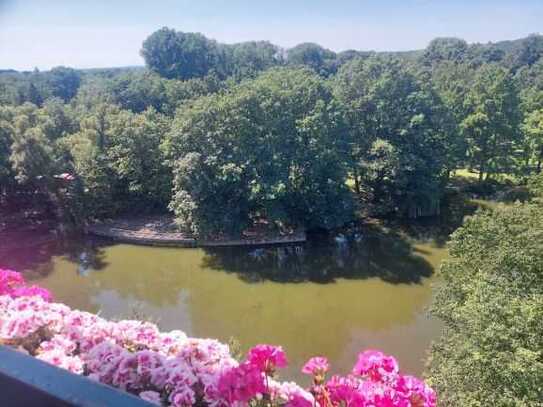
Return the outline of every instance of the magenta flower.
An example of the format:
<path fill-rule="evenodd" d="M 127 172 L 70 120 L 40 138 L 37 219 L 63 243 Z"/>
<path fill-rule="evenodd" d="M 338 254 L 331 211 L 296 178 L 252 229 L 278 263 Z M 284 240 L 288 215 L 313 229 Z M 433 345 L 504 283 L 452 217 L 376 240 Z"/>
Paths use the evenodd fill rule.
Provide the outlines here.
<path fill-rule="evenodd" d="M 257 367 L 261 371 L 272 375 L 276 367 L 282 368 L 287 366 L 287 359 L 282 347 L 263 344 L 260 344 L 250 349 L 247 359 L 249 363 Z"/>
<path fill-rule="evenodd" d="M 25 284 L 25 280 L 21 274 L 12 270 L 6 269 L 0 269 L 0 295 L 10 294 L 16 287 L 21 286 Z"/>
<path fill-rule="evenodd" d="M 366 350 L 358 355 L 358 359 L 352 371 L 352 373 L 356 375 L 367 376 L 373 380 L 378 381 L 385 379 L 391 379 L 398 375 L 399 369 L 398 364 L 394 357 L 386 355 L 380 351 L 374 350 Z"/>
<path fill-rule="evenodd" d="M 327 358 L 323 357 L 311 357 L 302 368 L 302 373 L 310 375 L 323 375 L 327 372 L 329 368 L 329 364 Z"/>
<path fill-rule="evenodd" d="M 231 405 L 237 402 L 245 403 L 257 396 L 258 394 L 262 394 L 266 391 L 266 387 L 263 375 L 257 366 L 246 362 L 236 367 L 230 369 L 220 376 L 217 386 L 217 389 L 222 398 Z"/>
<path fill-rule="evenodd" d="M 416 377 L 406 375 L 400 377 L 396 383 L 395 390 L 414 406 L 435 407 L 436 403 L 436 395 L 433 389 L 432 389 Z"/>
<path fill-rule="evenodd" d="M 320 386 L 318 388 L 319 392 L 317 399 L 321 404 L 326 405 L 329 399 L 334 405 L 343 405 L 355 407 L 366 407 L 366 399 L 361 389 L 361 381 L 357 377 L 351 376 L 342 377 L 340 376 L 333 376 L 326 384 L 325 389 Z"/>

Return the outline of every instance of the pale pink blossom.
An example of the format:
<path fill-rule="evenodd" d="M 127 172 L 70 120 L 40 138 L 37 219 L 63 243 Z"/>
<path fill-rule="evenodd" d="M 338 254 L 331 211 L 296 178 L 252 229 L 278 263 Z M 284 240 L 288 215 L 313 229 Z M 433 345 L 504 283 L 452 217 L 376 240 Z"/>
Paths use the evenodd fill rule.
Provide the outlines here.
<path fill-rule="evenodd" d="M 161 396 L 159 392 L 155 391 L 144 391 L 139 393 L 139 397 L 143 399 L 144 400 L 156 405 L 161 405 Z"/>
<path fill-rule="evenodd" d="M 312 375 L 324 375 L 329 369 L 329 364 L 327 358 L 323 357 L 311 357 L 302 368 L 302 373 Z"/>

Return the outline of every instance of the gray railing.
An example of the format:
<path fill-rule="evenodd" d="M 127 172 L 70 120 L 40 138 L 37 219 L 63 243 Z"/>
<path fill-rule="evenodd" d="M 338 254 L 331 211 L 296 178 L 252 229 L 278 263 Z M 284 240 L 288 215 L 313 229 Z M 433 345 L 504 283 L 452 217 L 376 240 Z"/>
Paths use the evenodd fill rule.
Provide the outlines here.
<path fill-rule="evenodd" d="M 122 392 L 116 389 L 90 380 L 82 376 L 76 375 L 4 346 L 0 346 L 0 406 L 5 407 L 65 407 L 72 406 L 95 407 L 151 407 L 151 404 L 130 394 Z"/>

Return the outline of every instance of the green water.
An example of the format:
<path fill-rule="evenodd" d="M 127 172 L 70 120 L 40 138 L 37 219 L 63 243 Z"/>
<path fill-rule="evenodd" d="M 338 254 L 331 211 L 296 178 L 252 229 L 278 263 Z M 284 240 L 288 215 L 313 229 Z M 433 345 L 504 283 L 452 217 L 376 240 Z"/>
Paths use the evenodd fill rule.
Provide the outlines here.
<path fill-rule="evenodd" d="M 430 343 L 439 333 L 441 324 L 427 315 L 426 309 L 432 298 L 432 284 L 435 280 L 434 270 L 446 253 L 445 249 L 431 243 L 411 244 L 397 237 L 367 236 L 340 246 L 333 241 L 284 248 L 219 250 L 160 248 L 105 243 L 82 239 L 35 249 L 25 249 L 0 259 L 0 266 L 9 266 L 25 272 L 28 278 L 50 289 L 57 300 L 76 308 L 99 313 L 106 318 L 145 318 L 156 322 L 163 330 L 180 329 L 192 336 L 217 338 L 226 342 L 232 336 L 239 341 L 243 350 L 257 343 L 281 344 L 285 349 L 291 365 L 282 375 L 287 378 L 300 379 L 299 369 L 306 359 L 314 355 L 327 355 L 335 371 L 345 372 L 351 369 L 358 351 L 368 348 L 377 348 L 397 356 L 404 371 L 414 374 L 422 373 L 426 352 Z"/>

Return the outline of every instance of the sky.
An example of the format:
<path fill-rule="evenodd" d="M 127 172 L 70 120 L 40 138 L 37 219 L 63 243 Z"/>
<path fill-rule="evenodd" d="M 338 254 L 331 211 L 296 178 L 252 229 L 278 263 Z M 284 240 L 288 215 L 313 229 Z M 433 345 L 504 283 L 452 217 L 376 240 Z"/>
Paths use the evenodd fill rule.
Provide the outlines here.
<path fill-rule="evenodd" d="M 32 70 L 36 67 L 42 71 L 60 65 L 82 68 L 144 65 L 139 53 L 143 40 L 154 31 L 164 26 L 187 32 L 199 32 L 220 42 L 231 43 L 252 40 L 267 40 L 284 47 L 290 47 L 302 42 L 315 42 L 334 51 L 349 49 L 384 51 L 422 49 L 432 38 L 447 36 L 461 37 L 470 42 L 485 42 L 519 38 L 543 30 L 543 0 L 265 0 L 6 0 L 0 0 L 0 69 Z"/>

